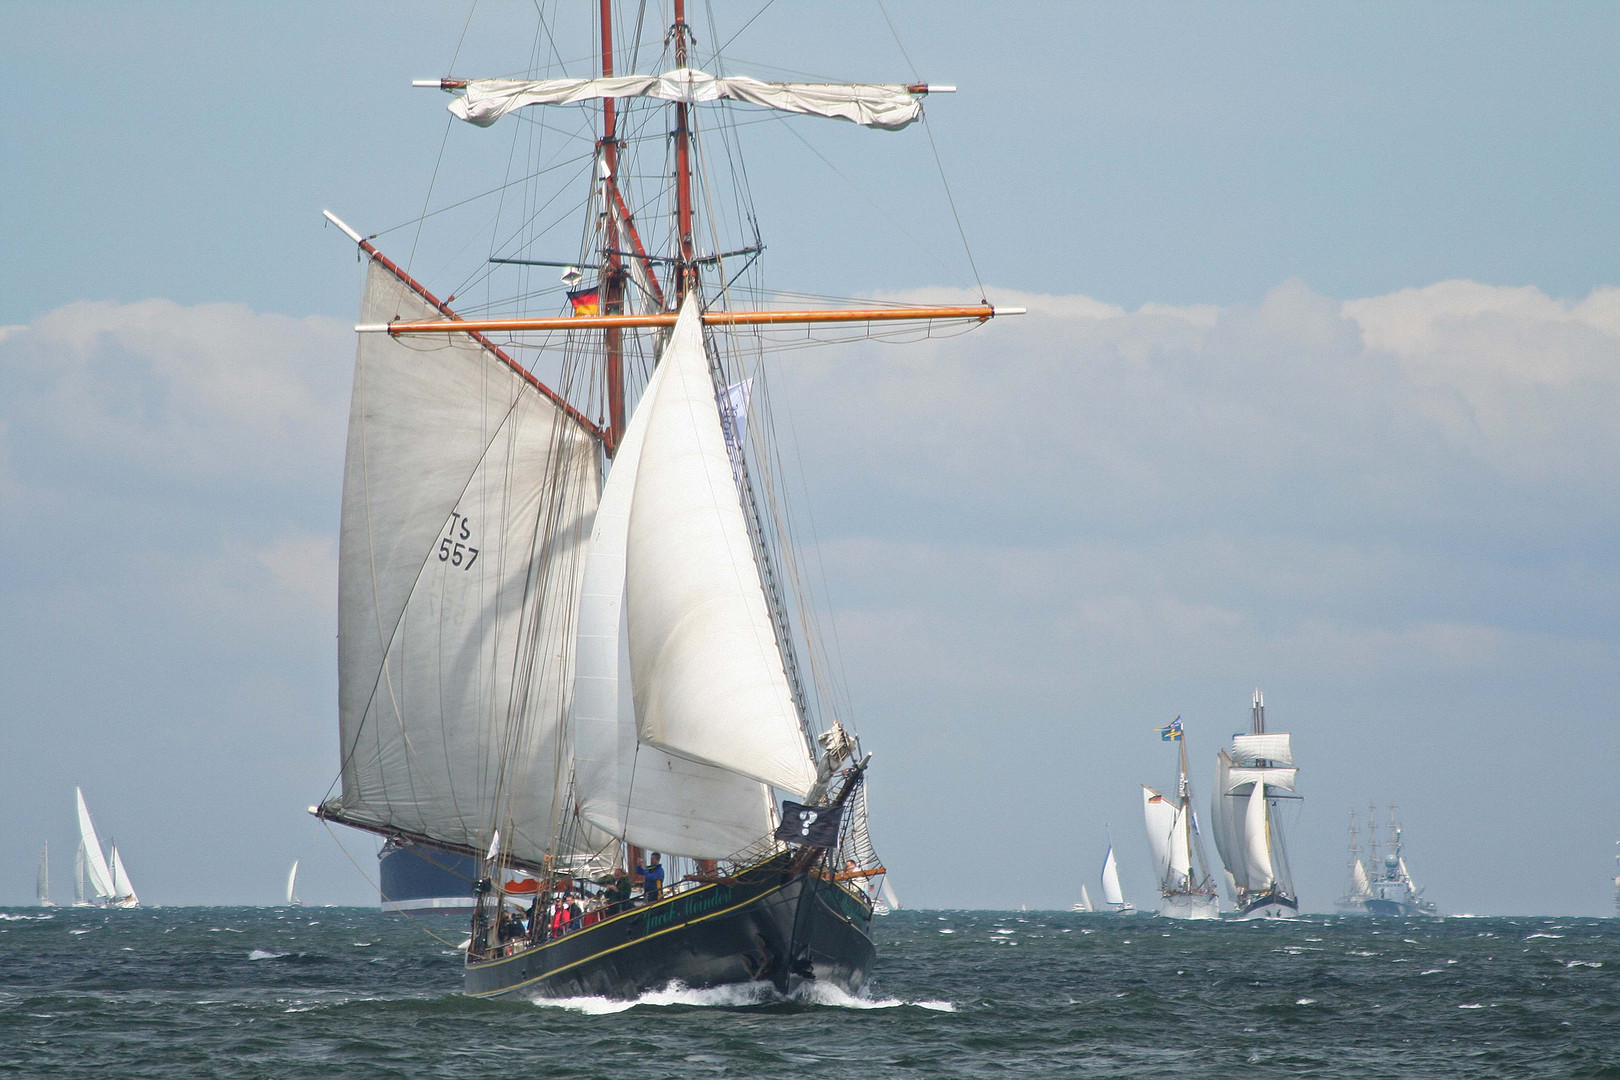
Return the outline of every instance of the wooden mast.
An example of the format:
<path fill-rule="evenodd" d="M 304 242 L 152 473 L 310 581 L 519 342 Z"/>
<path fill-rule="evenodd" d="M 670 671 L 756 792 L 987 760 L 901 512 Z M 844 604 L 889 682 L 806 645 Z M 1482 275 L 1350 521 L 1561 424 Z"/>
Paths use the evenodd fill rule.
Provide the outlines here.
<path fill-rule="evenodd" d="M 612 97 L 603 98 L 603 131 L 599 146 L 603 177 L 603 276 L 600 311 L 611 316 L 622 314 L 627 272 L 618 251 L 618 215 L 621 198 L 617 190 L 616 102 Z M 608 410 L 607 450 L 610 455 L 616 451 L 624 432 L 623 326 L 611 324 L 604 327 L 606 397 Z M 601 72 L 603 79 L 614 75 L 611 0 L 600 0 Z"/>
<path fill-rule="evenodd" d="M 676 206 L 678 235 L 677 276 L 675 298 L 677 311 L 685 298 L 696 286 L 696 273 L 691 185 L 689 106 L 684 100 L 675 103 Z M 688 62 L 688 28 L 685 18 L 685 0 L 674 0 L 674 24 L 672 29 L 677 69 L 686 69 Z"/>

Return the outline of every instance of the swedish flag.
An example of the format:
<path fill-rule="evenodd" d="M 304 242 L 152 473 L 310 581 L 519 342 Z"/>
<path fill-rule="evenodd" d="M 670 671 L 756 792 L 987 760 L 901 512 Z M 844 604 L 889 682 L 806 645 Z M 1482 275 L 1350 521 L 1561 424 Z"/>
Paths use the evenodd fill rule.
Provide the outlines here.
<path fill-rule="evenodd" d="M 1179 715 L 1163 728 L 1157 729 L 1162 741 L 1176 741 L 1183 738 L 1183 728 L 1181 719 Z"/>

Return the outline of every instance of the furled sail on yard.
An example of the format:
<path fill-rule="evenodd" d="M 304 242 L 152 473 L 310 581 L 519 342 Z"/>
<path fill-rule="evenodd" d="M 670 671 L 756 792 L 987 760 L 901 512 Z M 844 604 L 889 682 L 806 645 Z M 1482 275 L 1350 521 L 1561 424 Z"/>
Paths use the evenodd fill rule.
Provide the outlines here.
<path fill-rule="evenodd" d="M 744 76 L 718 77 L 696 69 L 682 68 L 656 75 L 528 80 L 514 79 L 484 79 L 467 81 L 463 92 L 447 107 L 458 117 L 480 126 L 489 126 L 508 113 L 524 106 L 566 104 L 603 98 L 650 98 L 689 103 L 725 100 L 739 101 L 783 111 L 849 120 L 860 125 L 897 130 L 915 121 L 921 114 L 919 95 L 927 90 L 899 84 L 841 84 L 768 82 Z"/>
<path fill-rule="evenodd" d="M 578 654 L 574 700 L 576 791 L 581 816 L 611 834 L 638 846 L 701 858 L 721 858 L 745 847 L 773 828 L 770 790 L 753 778 L 671 754 L 640 740 L 632 711 L 620 709 L 620 634 L 625 585 L 625 549 L 642 450 L 651 410 L 672 363 L 657 366 L 627 427 L 603 490 L 595 519 L 580 608 Z"/>
<path fill-rule="evenodd" d="M 496 822 L 509 858 L 536 863 L 549 853 L 559 760 L 566 755 L 566 704 L 573 680 L 574 623 L 599 477 L 598 441 L 576 416 L 491 345 L 466 335 L 414 341 L 377 333 L 359 336 L 345 470 L 339 568 L 341 795 L 323 806 L 325 816 L 359 827 L 398 832 L 463 849 L 484 850 Z M 361 318 L 371 321 L 436 317 L 441 311 L 379 257 L 370 261 Z"/>
<path fill-rule="evenodd" d="M 735 772 L 803 798 L 816 781 L 816 770 L 789 685 L 738 494 L 719 415 L 695 297 L 688 296 L 661 360 L 664 377 L 642 407 L 648 414 L 625 545 L 626 609 L 637 727 L 642 740 L 677 755 Z"/>

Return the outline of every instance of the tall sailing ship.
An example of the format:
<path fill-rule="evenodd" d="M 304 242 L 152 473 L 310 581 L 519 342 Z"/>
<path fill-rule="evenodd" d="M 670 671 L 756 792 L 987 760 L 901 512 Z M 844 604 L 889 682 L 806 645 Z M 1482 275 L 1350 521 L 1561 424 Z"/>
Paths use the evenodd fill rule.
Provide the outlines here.
<path fill-rule="evenodd" d="M 454 311 L 363 235 L 327 214 L 357 245 L 366 270 L 346 458 L 340 543 L 340 792 L 311 810 L 321 818 L 477 861 L 464 986 L 472 996 L 632 996 L 676 982 L 695 988 L 757 981 L 787 992 L 811 980 L 858 991 L 873 965 L 871 884 L 885 873 L 868 837 L 864 783 L 869 762 L 838 695 L 808 601 L 775 445 L 764 353 L 782 328 L 801 346 L 811 328 L 853 324 L 863 333 L 948 320 L 983 322 L 1001 312 L 991 306 L 794 309 L 772 306 L 758 275 L 761 243 L 744 182 L 731 183 L 739 123 L 758 109 L 825 117 L 896 131 L 918 119 L 930 85 L 773 82 L 727 74 L 719 55 L 699 56 L 683 0 L 673 0 L 672 26 L 643 27 L 644 5 L 623 18 L 607 0 L 597 7 L 598 60 L 588 74 L 537 70 L 525 78 L 441 78 L 419 83 L 451 92 L 450 113 L 475 126 L 524 123 L 532 146 L 560 129 L 536 111 L 554 105 L 594 124 L 578 183 L 586 221 L 566 259 L 530 183 L 513 226 L 475 278 L 486 303 Z M 728 190 L 745 203 L 728 213 L 716 205 Z M 547 172 L 536 149 L 529 180 Z"/>
<path fill-rule="evenodd" d="M 1142 785 L 1145 822 L 1161 897 L 1158 914 L 1171 918 L 1195 920 L 1219 918 L 1219 898 L 1215 884 L 1209 874 L 1193 805 L 1187 762 L 1184 726 L 1179 716 L 1158 732 L 1162 740 L 1175 742 L 1179 750 L 1179 772 L 1175 798 L 1167 798 L 1149 785 Z"/>
<path fill-rule="evenodd" d="M 1253 694 L 1251 732 L 1233 735 L 1232 747 L 1219 751 L 1212 800 L 1212 817 L 1217 849 L 1226 874 L 1237 919 L 1288 918 L 1298 915 L 1298 902 L 1287 857 L 1279 811 L 1280 801 L 1294 796 L 1296 772 L 1290 734 L 1266 731 L 1264 695 L 1256 688 Z"/>
<path fill-rule="evenodd" d="M 1336 901 L 1336 906 L 1345 913 L 1356 914 L 1368 913 L 1367 902 L 1372 895 L 1370 881 L 1359 840 L 1357 813 L 1352 809 L 1350 813 L 1348 871 L 1348 882 L 1345 893 Z M 1369 813 L 1369 827 L 1371 830 L 1372 818 Z"/>

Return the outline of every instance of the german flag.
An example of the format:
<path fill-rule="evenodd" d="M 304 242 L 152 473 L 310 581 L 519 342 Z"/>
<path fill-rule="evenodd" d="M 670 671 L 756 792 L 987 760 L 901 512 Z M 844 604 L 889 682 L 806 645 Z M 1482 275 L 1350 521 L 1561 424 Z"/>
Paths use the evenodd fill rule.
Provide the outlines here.
<path fill-rule="evenodd" d="M 572 315 L 577 316 L 594 316 L 600 314 L 600 303 L 599 290 L 593 286 L 592 288 L 568 291 L 566 295 L 572 307 Z"/>

